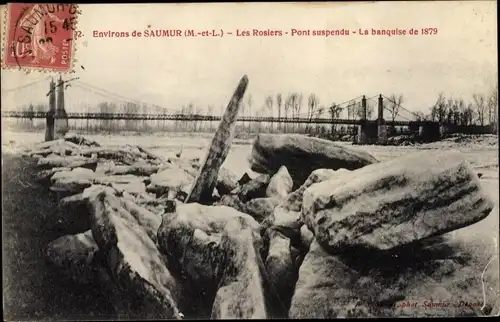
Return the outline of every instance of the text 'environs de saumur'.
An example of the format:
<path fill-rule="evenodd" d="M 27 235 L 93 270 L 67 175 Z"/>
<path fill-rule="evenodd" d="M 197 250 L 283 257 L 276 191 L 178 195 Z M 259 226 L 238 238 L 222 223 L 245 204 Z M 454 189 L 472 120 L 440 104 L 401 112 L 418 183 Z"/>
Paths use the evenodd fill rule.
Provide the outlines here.
<path fill-rule="evenodd" d="M 421 35 L 424 36 L 437 35 L 439 31 L 436 27 L 419 27 L 417 28 L 397 28 L 387 29 L 365 28 L 348 29 L 344 28 L 336 29 L 299 29 L 293 28 L 284 30 L 276 29 L 208 29 L 204 30 L 188 29 L 150 29 L 126 31 L 100 30 L 93 30 L 92 34 L 94 38 L 181 38 L 208 37 L 281 37 L 285 36 L 294 37 L 324 37 L 347 36 L 417 36 Z"/>

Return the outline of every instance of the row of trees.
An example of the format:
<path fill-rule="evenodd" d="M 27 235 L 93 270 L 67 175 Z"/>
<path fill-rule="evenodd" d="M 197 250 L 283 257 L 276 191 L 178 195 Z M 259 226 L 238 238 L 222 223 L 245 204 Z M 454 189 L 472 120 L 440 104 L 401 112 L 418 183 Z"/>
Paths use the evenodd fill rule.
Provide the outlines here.
<path fill-rule="evenodd" d="M 332 132 L 338 127 L 333 123 L 333 119 L 346 118 L 350 120 L 359 119 L 363 117 L 362 99 L 348 101 L 340 105 L 333 103 L 322 104 L 319 97 L 313 92 L 306 97 L 301 93 L 293 92 L 286 95 L 280 93 L 267 96 L 260 105 L 256 105 L 251 93 L 247 94 L 241 105 L 240 115 L 245 116 L 297 118 L 307 118 L 311 120 L 315 118 L 328 118 L 332 120 L 331 128 Z M 463 126 L 492 124 L 496 126 L 498 111 L 498 84 L 489 94 L 474 94 L 471 101 L 466 103 L 463 99 L 446 98 L 443 93 L 439 94 L 435 104 L 427 115 L 421 112 L 415 112 L 417 120 L 426 120 Z M 80 111 L 101 113 L 152 114 L 169 114 L 173 112 L 158 106 L 129 102 L 122 104 L 104 101 L 93 108 L 85 107 Z M 311 133 L 319 128 L 315 124 L 277 123 L 264 124 L 252 122 L 240 126 L 242 130 L 246 129 L 250 132 L 257 131 L 280 132 L 304 132 Z M 165 128 L 165 122 L 160 121 L 114 120 L 99 120 L 100 127 L 112 130 L 135 130 L 140 123 L 141 130 L 148 130 L 148 127 L 155 128 L 161 127 Z M 392 94 L 384 99 L 384 108 L 390 112 L 385 114 L 386 119 L 393 121 L 401 114 L 402 105 L 405 101 L 403 94 Z M 179 131 L 211 131 L 217 126 L 213 122 L 191 121 L 174 121 L 174 130 Z M 182 107 L 177 113 L 185 115 L 222 115 L 225 106 L 221 105 L 218 110 L 211 105 L 204 109 L 191 103 Z M 28 105 L 24 110 L 30 112 L 43 112 L 48 110 L 47 104 Z M 377 102 L 369 99 L 367 101 L 366 118 L 372 119 Z"/>
<path fill-rule="evenodd" d="M 419 114 L 419 118 L 423 120 L 429 120 L 446 124 L 450 124 L 462 126 L 479 125 L 492 125 L 496 129 L 498 121 L 498 83 L 491 92 L 487 94 L 479 93 L 473 94 L 471 101 L 467 102 L 463 99 L 447 98 L 442 92 L 438 96 L 435 105 L 431 107 L 428 115 Z"/>
<path fill-rule="evenodd" d="M 270 95 L 266 97 L 263 105 L 255 112 L 254 116 L 263 116 L 291 118 L 306 118 L 311 120 L 315 118 L 330 118 L 331 120 L 342 118 L 343 113 L 347 119 L 352 120 L 361 118 L 363 114 L 362 104 L 361 100 L 352 100 L 345 103 L 345 106 L 341 106 L 335 103 L 331 103 L 326 105 L 321 103 L 319 98 L 316 94 L 312 93 L 307 96 L 307 101 L 304 98 L 303 94 L 294 92 L 284 96 L 280 93 L 274 95 Z M 242 115 L 251 116 L 252 106 L 254 102 L 251 95 L 248 95 L 246 100 L 242 104 Z M 371 101 L 367 101 L 367 107 L 366 116 L 369 120 L 374 112 L 374 105 Z M 285 123 L 283 124 L 277 124 L 277 129 L 280 130 L 284 127 L 286 128 L 289 124 Z M 306 127 L 306 131 L 312 129 L 313 125 L 309 123 Z M 306 102 L 306 111 L 302 112 L 304 104 Z M 295 124 L 291 125 L 295 127 Z"/>

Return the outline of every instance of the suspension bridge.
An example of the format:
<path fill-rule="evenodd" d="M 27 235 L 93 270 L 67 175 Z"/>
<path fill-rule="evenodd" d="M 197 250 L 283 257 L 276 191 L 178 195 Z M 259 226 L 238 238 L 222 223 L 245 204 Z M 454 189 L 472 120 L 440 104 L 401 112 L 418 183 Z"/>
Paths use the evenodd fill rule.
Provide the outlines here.
<path fill-rule="evenodd" d="M 142 100 L 131 99 L 125 96 L 83 81 L 76 77 L 58 81 L 58 91 L 63 90 L 61 94 L 65 116 L 68 120 L 86 120 L 88 125 L 89 120 L 102 120 L 107 123 L 112 120 L 128 122 L 139 121 L 146 123 L 150 121 L 163 122 L 167 121 L 182 122 L 209 122 L 221 120 L 223 105 L 219 115 L 214 115 L 213 110 L 177 109 L 168 108 Z M 287 108 L 284 105 L 280 114 L 286 116 L 274 116 L 276 109 L 274 111 L 263 108 L 254 110 L 256 115 L 245 115 L 245 109 L 237 121 L 246 123 L 285 124 L 320 124 L 358 126 L 358 133 L 363 133 L 366 128 L 368 133 L 378 126 L 377 132 L 385 131 L 383 127 L 391 126 L 418 128 L 419 124 L 423 123 L 416 114 L 382 94 L 371 96 L 362 95 L 325 108 L 310 109 L 306 112 L 301 112 L 297 105 Z M 46 84 L 51 81 L 51 76 L 47 76 L 11 89 L 2 89 L 2 118 L 21 119 L 27 120 L 46 119 L 49 110 L 48 103 L 51 89 Z M 384 118 L 384 114 L 390 117 L 389 121 Z M 397 113 L 393 110 L 396 103 Z M 377 135 L 373 133 L 368 136 Z"/>
<path fill-rule="evenodd" d="M 197 113 L 191 111 L 173 110 L 143 101 L 130 99 L 120 94 L 114 93 L 75 78 L 64 81 L 65 108 L 68 119 L 125 120 L 167 120 L 198 121 L 216 121 L 221 119 L 221 115 L 212 115 Z M 7 118 L 45 118 L 48 110 L 41 110 L 41 106 L 47 107 L 47 98 L 49 90 L 47 83 L 51 76 L 46 76 L 27 84 L 10 89 L 2 89 L 3 97 L 1 116 Z M 360 124 L 364 117 L 359 111 L 361 107 L 363 96 L 359 96 L 335 105 L 341 112 L 336 115 L 331 114 L 331 107 L 309 113 L 300 112 L 287 117 L 241 115 L 238 120 L 246 122 L 302 123 L 337 124 L 346 124 L 351 125 Z M 418 120 L 418 115 L 400 105 L 395 119 L 385 122 L 389 125 L 393 124 L 399 126 L 403 126 Z M 371 105 L 381 103 L 376 100 L 383 97 L 384 110 L 390 115 L 393 111 L 387 107 L 390 99 L 381 94 L 366 98 L 368 111 L 365 120 L 375 120 L 381 116 L 375 114 Z M 115 106 L 116 111 L 110 112 L 99 110 L 100 104 L 104 102 L 111 103 Z M 341 115 L 348 113 L 350 108 L 354 108 L 356 112 L 352 113 L 346 117 Z M 145 110 L 156 112 L 141 113 L 141 108 Z M 38 107 L 30 110 L 29 105 Z"/>

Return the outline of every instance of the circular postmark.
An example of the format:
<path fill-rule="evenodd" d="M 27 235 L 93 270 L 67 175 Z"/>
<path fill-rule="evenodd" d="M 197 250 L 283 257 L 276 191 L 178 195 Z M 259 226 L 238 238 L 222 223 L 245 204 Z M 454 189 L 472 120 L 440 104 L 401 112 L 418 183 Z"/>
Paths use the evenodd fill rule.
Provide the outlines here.
<path fill-rule="evenodd" d="M 77 4 L 40 4 L 10 3 L 8 7 L 8 24 L 6 49 L 4 53 L 4 61 L 6 66 L 16 66 L 20 68 L 32 68 L 45 69 L 63 72 L 71 69 L 74 50 L 73 42 L 75 38 L 77 18 L 79 12 Z"/>

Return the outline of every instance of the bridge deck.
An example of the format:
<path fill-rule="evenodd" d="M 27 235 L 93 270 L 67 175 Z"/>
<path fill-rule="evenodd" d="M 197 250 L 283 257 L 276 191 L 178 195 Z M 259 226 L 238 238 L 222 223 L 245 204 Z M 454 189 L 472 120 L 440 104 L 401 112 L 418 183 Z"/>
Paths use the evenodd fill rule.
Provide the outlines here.
<path fill-rule="evenodd" d="M 220 121 L 221 116 L 199 115 L 171 114 L 139 114 L 117 113 L 67 113 L 68 119 L 84 119 L 107 120 L 158 120 L 181 121 Z M 299 123 L 322 124 L 334 124 L 357 125 L 364 123 L 376 123 L 376 120 L 368 120 L 364 121 L 357 119 L 352 120 L 348 119 L 317 118 L 293 117 L 260 117 L 240 116 L 237 121 L 250 122 L 287 123 Z M 2 118 L 23 118 L 27 119 L 40 118 L 46 118 L 47 112 L 30 112 L 2 111 Z M 407 121 L 396 121 L 384 121 L 388 125 L 405 126 L 415 122 Z"/>

